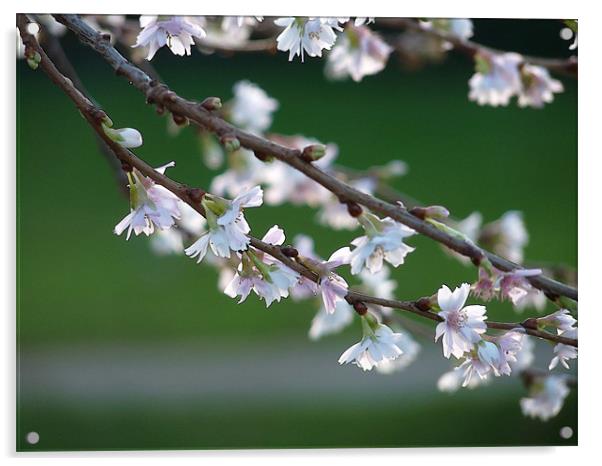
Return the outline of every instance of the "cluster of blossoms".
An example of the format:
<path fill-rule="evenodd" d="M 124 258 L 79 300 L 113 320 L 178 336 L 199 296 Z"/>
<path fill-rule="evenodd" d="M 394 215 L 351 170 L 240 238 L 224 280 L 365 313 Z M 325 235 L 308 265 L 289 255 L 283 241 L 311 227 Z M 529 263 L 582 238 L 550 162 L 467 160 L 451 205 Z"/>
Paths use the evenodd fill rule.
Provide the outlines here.
<path fill-rule="evenodd" d="M 183 253 L 199 262 L 205 260 L 220 270 L 219 285 L 226 295 L 243 303 L 253 291 L 268 306 L 289 296 L 294 300 L 314 300 L 318 309 L 308 332 L 312 340 L 340 331 L 352 323 L 355 312 L 360 316 L 362 338 L 339 357 L 339 364 L 353 364 L 365 371 L 388 373 L 407 367 L 416 357 L 421 347 L 393 318 L 391 310 L 351 299 L 355 291 L 391 300 L 397 283 L 390 279 L 390 267 L 400 267 L 414 248 L 404 242 L 416 232 L 391 218 L 381 218 L 366 209 L 339 201 L 331 192 L 288 165 L 242 148 L 235 138 L 222 137 L 221 144 L 208 133 L 200 134 L 209 168 L 218 168 L 227 159 L 228 169 L 214 178 L 211 189 L 214 194 L 204 193 L 199 201 L 204 216 L 135 168 L 127 172 L 130 191 L 130 212 L 115 228 L 115 233 L 152 235 L 153 248 L 159 253 Z M 440 377 L 439 389 L 447 391 L 476 386 L 497 377 L 523 371 L 533 361 L 533 343 L 521 327 L 495 335 L 487 335 L 486 308 L 482 305 L 465 305 L 471 291 L 485 302 L 494 298 L 511 301 L 517 309 L 545 307 L 545 295 L 531 285 L 528 279 L 541 273 L 540 269 L 521 269 L 503 273 L 486 262 L 479 267 L 479 280 L 472 286 L 466 282 L 453 291 L 443 284 L 431 303 L 441 320 L 435 331 L 435 341 L 442 340 L 443 356 L 459 360 L 456 368 Z M 278 38 L 278 49 L 290 51 L 289 57 L 321 56 L 322 50 L 329 50 L 328 73 L 334 78 L 349 76 L 356 81 L 382 70 L 392 49 L 368 28 L 369 18 L 280 18 L 275 24 L 285 28 Z M 298 235 L 286 255 L 295 265 L 252 246 L 245 210 L 265 204 L 289 203 L 317 208 L 319 221 L 336 229 L 364 229 L 362 234 L 324 260 L 314 252 L 311 238 Z M 218 106 L 222 117 L 245 130 L 298 150 L 310 157 L 312 165 L 341 178 L 333 165 L 339 149 L 333 144 L 324 145 L 303 136 L 267 134 L 280 103 L 255 84 L 243 80 L 234 86 L 234 99 Z M 448 221 L 466 240 L 485 245 L 511 260 L 521 264 L 528 238 L 520 212 L 511 211 L 484 227 L 478 212 L 459 222 Z M 149 60 L 165 44 L 177 55 L 189 54 L 195 39 L 203 39 L 210 24 L 202 18 L 168 17 L 140 18 L 143 29 L 135 46 L 147 46 Z M 544 374 L 530 385 L 530 397 L 520 401 L 524 413 L 544 420 L 558 413 L 569 390 L 564 376 Z M 577 338 L 576 320 L 564 309 L 536 320 L 538 329 L 552 329 L 566 338 Z M 467 20 L 434 20 L 423 25 L 467 40 L 472 34 L 472 23 Z M 116 129 L 108 122 L 102 126 L 107 136 L 127 149 L 142 145 L 141 134 L 132 128 Z M 561 366 L 568 369 L 570 361 L 577 358 L 576 347 L 558 343 L 548 370 Z M 495 90 L 486 97 L 502 103 L 506 97 L 499 81 L 505 79 L 508 69 L 490 77 L 491 68 L 482 68 L 480 81 L 488 80 Z M 230 17 L 222 19 L 221 31 L 253 26 L 263 18 Z M 378 177 L 368 176 L 345 181 L 360 191 L 373 195 Z M 262 242 L 277 248 L 284 245 L 285 233 L 277 224 L 263 236 Z M 527 105 L 551 100 L 540 90 L 530 89 Z M 379 170 L 399 175 L 405 173 L 406 166 L 398 160 Z M 338 269 L 348 265 L 352 276 L 360 280 L 360 285 L 350 286 Z M 514 58 L 519 73 L 539 74 Z M 520 92 L 527 92 L 523 75 L 517 88 Z M 313 279 L 297 271 L 297 265 L 310 272 Z M 438 207 L 439 217 L 448 217 L 448 211 Z M 156 169 L 162 173 L 174 163 Z M 442 49 L 451 46 L 441 41 Z"/>
<path fill-rule="evenodd" d="M 551 103 L 554 99 L 554 93 L 561 93 L 564 89 L 561 82 L 552 78 L 546 68 L 525 63 L 522 56 L 516 53 L 495 53 L 480 52 L 475 58 L 476 72 L 469 81 L 469 100 L 476 101 L 479 105 L 504 106 L 508 105 L 512 97 L 517 96 L 519 107 L 526 107 L 541 108 L 547 103 Z"/>

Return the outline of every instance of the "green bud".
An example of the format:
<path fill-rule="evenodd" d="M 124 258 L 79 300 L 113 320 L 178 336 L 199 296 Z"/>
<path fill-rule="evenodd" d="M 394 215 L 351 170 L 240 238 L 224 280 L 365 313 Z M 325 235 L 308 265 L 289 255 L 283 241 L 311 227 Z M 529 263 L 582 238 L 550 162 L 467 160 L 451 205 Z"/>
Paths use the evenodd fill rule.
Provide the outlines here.
<path fill-rule="evenodd" d="M 319 144 L 314 144 L 312 145 L 306 146 L 303 150 L 301 158 L 302 157 L 305 161 L 310 162 L 316 161 L 325 156 L 326 152 L 326 146 Z"/>
<path fill-rule="evenodd" d="M 234 136 L 224 136 L 220 139 L 225 149 L 229 152 L 233 152 L 241 148 L 240 141 Z"/>

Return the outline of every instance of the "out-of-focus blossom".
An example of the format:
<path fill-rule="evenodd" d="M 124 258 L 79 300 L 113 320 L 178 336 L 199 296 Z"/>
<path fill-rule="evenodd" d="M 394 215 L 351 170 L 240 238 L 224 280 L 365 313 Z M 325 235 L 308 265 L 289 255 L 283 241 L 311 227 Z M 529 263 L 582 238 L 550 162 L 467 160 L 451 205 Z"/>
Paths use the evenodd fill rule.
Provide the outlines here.
<path fill-rule="evenodd" d="M 337 18 L 315 18 L 295 17 L 277 18 L 274 22 L 277 26 L 285 28 L 277 38 L 277 47 L 279 51 L 289 51 L 289 62 L 298 54 L 303 62 L 305 53 L 311 57 L 321 57 L 323 49 L 330 50 L 334 44 L 337 37 L 334 30 L 341 30 Z"/>
<path fill-rule="evenodd" d="M 402 352 L 403 353 L 393 360 L 385 360 L 378 364 L 376 367 L 377 372 L 384 374 L 391 374 L 402 370 L 409 366 L 416 358 L 420 352 L 421 346 L 411 337 L 407 331 L 400 329 L 395 329 L 399 332 L 395 334 L 395 343 Z"/>
<path fill-rule="evenodd" d="M 366 76 L 376 74 L 385 68 L 388 58 L 393 49 L 375 33 L 365 26 L 356 27 L 348 25 L 341 37 L 328 56 L 328 60 L 325 70 L 327 76 L 332 79 L 343 79 L 349 76 L 358 83 Z"/>
<path fill-rule="evenodd" d="M 266 92 L 257 85 L 248 81 L 239 81 L 234 86 L 234 98 L 231 104 L 230 115 L 232 122 L 243 129 L 256 133 L 261 133 L 269 128 L 272 123 L 272 113 L 277 110 L 279 105 L 277 100 L 268 96 Z"/>
<path fill-rule="evenodd" d="M 194 45 L 194 38 L 203 38 L 206 34 L 205 30 L 200 26 L 197 18 L 182 16 L 175 16 L 163 18 L 158 16 L 142 15 L 140 18 L 140 25 L 142 29 L 137 38 L 136 43 L 133 47 L 148 47 L 148 51 L 147 60 L 151 60 L 159 49 L 167 44 L 173 54 L 181 56 L 191 54 L 191 45 Z"/>
<path fill-rule="evenodd" d="M 297 205 L 307 205 L 314 207 L 324 204 L 330 199 L 332 194 L 325 188 L 299 171 L 290 166 L 279 161 L 275 161 L 262 167 L 262 179 L 265 184 L 265 195 L 266 203 L 270 205 L 278 205 L 287 202 Z M 306 146 L 321 144 L 317 140 L 300 136 L 292 136 L 288 137 L 271 135 L 270 139 L 275 142 L 294 149 L 303 150 Z M 312 164 L 324 171 L 329 172 L 332 164 L 338 155 L 338 148 L 335 143 L 326 144 L 326 154 L 321 158 Z"/>
<path fill-rule="evenodd" d="M 368 315 L 361 318 L 362 323 L 363 335 L 362 340 L 349 348 L 343 353 L 339 359 L 339 364 L 345 364 L 352 363 L 366 371 L 372 370 L 373 367 L 378 366 L 384 362 L 394 360 L 404 353 L 398 345 L 400 334 L 394 333 L 390 328 L 369 319 L 374 319 Z"/>
<path fill-rule="evenodd" d="M 482 379 L 479 377 L 471 377 L 465 385 L 462 384 L 465 382 L 465 376 L 459 366 L 439 376 L 437 383 L 437 389 L 442 392 L 452 393 L 457 391 L 461 387 L 472 389 L 484 384 L 488 382 L 488 378 Z"/>
<path fill-rule="evenodd" d="M 470 19 L 454 18 L 441 18 L 437 19 L 432 19 L 428 21 L 421 22 L 421 26 L 426 29 L 434 29 L 455 37 L 464 41 L 470 39 L 473 35 L 473 24 Z M 447 49 L 453 48 L 451 44 L 445 42 L 444 48 Z"/>
<path fill-rule="evenodd" d="M 389 262 L 392 266 L 397 267 L 404 263 L 405 256 L 415 249 L 403 243 L 403 239 L 415 234 L 414 230 L 390 218 L 380 219 L 371 213 L 364 213 L 358 218 L 364 229 L 366 235 L 354 239 L 351 243 L 355 248 L 350 252 L 349 261 L 351 268 L 351 273 L 355 275 L 360 273 L 365 267 L 372 273 L 376 273 L 382 269 L 383 261 Z"/>
<path fill-rule="evenodd" d="M 508 211 L 502 215 L 499 219 L 486 225 L 481 231 L 480 241 L 484 246 L 489 247 L 497 254 L 502 256 L 513 262 L 522 263 L 524 256 L 524 250 L 529 240 L 529 236 L 524 223 L 522 213 L 518 211 Z"/>
<path fill-rule="evenodd" d="M 318 218 L 321 223 L 337 230 L 346 229 L 351 230 L 357 228 L 359 224 L 356 218 L 351 216 L 348 211 L 347 205 L 343 203 L 335 196 L 331 195 L 324 201 L 318 214 Z M 375 184 L 374 178 L 361 178 L 347 183 L 357 190 L 370 195 L 374 194 Z"/>
<path fill-rule="evenodd" d="M 319 339 L 327 335 L 337 333 L 349 325 L 353 320 L 354 309 L 346 302 L 344 301 L 338 301 L 335 306 L 335 312 L 331 313 L 327 312 L 324 306 L 321 306 L 312 321 L 309 333 L 310 339 L 315 340 Z"/>
<path fill-rule="evenodd" d="M 370 24 L 375 22 L 375 18 L 373 17 L 356 17 L 354 21 L 354 25 L 356 26 L 360 26 Z"/>
<path fill-rule="evenodd" d="M 477 72 L 473 75 L 469 81 L 470 92 L 469 93 L 469 99 L 476 102 L 480 105 L 503 106 L 508 105 L 510 98 L 518 93 L 521 88 L 521 80 L 518 66 L 522 61 L 522 56 L 515 53 L 492 54 L 486 53 L 480 53 L 475 56 Z"/>
<path fill-rule="evenodd" d="M 501 300 L 508 299 L 515 305 L 520 302 L 528 293 L 532 287 L 527 278 L 541 275 L 542 271 L 541 269 L 520 269 L 500 274 L 496 285 L 499 287 Z"/>
<path fill-rule="evenodd" d="M 181 202 L 179 198 L 162 186 L 157 184 L 150 178 L 145 176 L 134 168 L 133 172 L 128 172 L 130 199 L 130 213 L 117 224 L 114 229 L 115 234 L 120 235 L 127 228 L 126 240 L 130 238 L 132 231 L 137 235 L 143 233 L 148 236 L 155 231 L 155 227 L 162 230 L 172 227 L 181 214 L 180 209 Z M 172 162 L 156 169 L 159 173 L 163 173 L 167 168 L 176 165 Z"/>
<path fill-rule="evenodd" d="M 264 164 L 254 156 L 253 152 L 246 149 L 241 148 L 238 150 L 227 154 L 229 168 L 221 174 L 214 177 L 210 186 L 211 192 L 221 196 L 235 197 L 248 188 L 248 187 L 263 183 L 265 178 Z M 270 204 L 266 191 L 265 198 L 266 203 Z"/>
<path fill-rule="evenodd" d="M 561 82 L 552 78 L 547 69 L 539 66 L 532 65 L 525 63 L 521 69 L 522 86 L 518 95 L 518 105 L 521 107 L 526 107 L 543 108 L 546 103 L 551 103 L 554 99 L 554 93 L 559 93 L 565 91 Z"/>
<path fill-rule="evenodd" d="M 516 372 L 520 372 L 526 369 L 531 366 L 535 358 L 534 353 L 535 345 L 533 341 L 533 338 L 527 335 L 524 335 L 521 341 L 521 347 L 519 351 L 514 355 L 515 359 L 514 361 L 509 361 L 509 364 L 512 370 Z"/>
<path fill-rule="evenodd" d="M 442 336 L 444 357 L 448 358 L 452 355 L 457 358 L 461 358 L 465 353 L 471 351 L 474 345 L 481 340 L 481 336 L 486 330 L 486 307 L 479 305 L 471 305 L 464 307 L 470 291 L 470 284 L 464 283 L 452 292 L 445 284 L 440 288 L 437 295 L 438 306 L 442 309 L 438 314 L 445 320 L 439 323 L 436 328 L 435 342 Z"/>
<path fill-rule="evenodd" d="M 550 375 L 543 378 L 538 378 L 531 384 L 529 397 L 520 399 L 520 403 L 523 414 L 535 418 L 539 418 L 543 421 L 546 421 L 559 413 L 570 390 L 568 389 L 566 378 L 562 376 Z"/>
<path fill-rule="evenodd" d="M 221 26 L 222 30 L 226 31 L 230 31 L 235 28 L 240 28 L 246 26 L 252 27 L 263 21 L 263 16 L 226 16 L 222 18 Z"/>

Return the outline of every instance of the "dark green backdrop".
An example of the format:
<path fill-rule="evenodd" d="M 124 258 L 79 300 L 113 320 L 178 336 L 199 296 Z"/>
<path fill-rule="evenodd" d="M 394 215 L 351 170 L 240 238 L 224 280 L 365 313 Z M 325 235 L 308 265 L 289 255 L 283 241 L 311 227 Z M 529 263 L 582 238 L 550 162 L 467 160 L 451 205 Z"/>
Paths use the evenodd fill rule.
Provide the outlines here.
<path fill-rule="evenodd" d="M 288 300 L 267 309 L 253 297 L 240 306 L 217 290 L 215 272 L 183 257 L 153 256 L 143 236 L 126 241 L 111 231 L 128 210 L 84 120 L 41 71 L 33 72 L 22 61 L 17 66 L 18 170 L 18 450 L 210 448 L 431 446 L 575 444 L 577 436 L 563 441 L 558 432 L 565 424 L 577 431 L 577 398 L 574 390 L 560 415 L 546 423 L 522 417 L 518 400 L 526 394 L 518 378 L 495 379 L 490 386 L 451 395 L 437 392 L 436 379 L 449 366 L 430 339 L 422 340 L 423 351 L 416 363 L 403 372 L 385 377 L 336 364 L 339 354 L 361 336 L 358 324 L 339 335 L 313 344 L 305 337 L 315 309 L 311 303 L 295 304 Z M 230 98 L 232 85 L 241 78 L 256 82 L 281 103 L 272 130 L 284 133 L 300 133 L 340 145 L 339 163 L 360 168 L 400 158 L 410 165 L 410 174 L 394 182 L 396 187 L 429 204 L 444 204 L 459 218 L 479 209 L 489 221 L 512 209 L 523 210 L 531 238 L 526 257 L 577 266 L 577 87 L 575 78 L 561 78 L 567 90 L 543 110 L 480 107 L 467 100 L 467 81 L 473 72 L 471 62 L 452 54 L 445 63 L 415 72 L 404 71 L 393 58 L 386 71 L 359 83 L 325 81 L 322 59 L 288 62 L 286 54 L 221 57 L 198 54 L 178 59 L 162 49 L 153 62 L 168 84 L 183 96 L 198 99 L 211 95 Z M 117 77 L 90 51 L 68 35 L 62 40 L 84 83 L 118 126 L 134 126 L 144 134 L 144 145 L 135 152 L 154 166 L 176 159 L 171 175 L 184 182 L 206 186 L 214 174 L 201 164 L 198 146 L 191 130 L 172 138 L 165 133 L 166 123 L 125 80 Z M 475 269 L 461 266 L 426 238 L 415 238 L 416 251 L 395 273 L 400 299 L 430 294 L 443 283 L 454 285 L 475 279 Z M 567 43 L 558 37 L 559 21 L 480 21 L 475 22 L 475 39 L 494 46 L 550 56 L 568 56 Z M 277 222 L 290 237 L 302 232 L 316 236 L 318 252 L 325 256 L 355 236 L 350 232 L 335 233 L 312 223 L 309 208 L 267 208 L 248 210 L 247 218 L 258 235 Z M 512 320 L 520 319 L 508 305 L 489 305 L 490 318 Z M 551 346 L 538 342 L 538 366 L 545 367 L 551 356 Z M 32 447 L 23 440 L 28 431 L 39 431 L 40 442 Z"/>

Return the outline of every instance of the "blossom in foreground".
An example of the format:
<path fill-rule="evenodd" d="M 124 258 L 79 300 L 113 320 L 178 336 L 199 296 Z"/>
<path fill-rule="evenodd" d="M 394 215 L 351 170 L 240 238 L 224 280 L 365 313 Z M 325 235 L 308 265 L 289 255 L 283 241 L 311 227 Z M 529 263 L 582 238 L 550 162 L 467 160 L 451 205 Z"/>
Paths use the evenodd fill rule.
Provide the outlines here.
<path fill-rule="evenodd" d="M 142 30 L 137 37 L 136 44 L 132 47 L 148 47 L 148 51 L 147 60 L 151 60 L 159 49 L 165 45 L 169 47 L 173 54 L 181 56 L 191 54 L 191 45 L 195 45 L 193 37 L 200 38 L 205 37 L 206 33 L 196 18 L 183 16 L 174 16 L 165 18 L 149 15 L 142 15 L 139 20 Z"/>
<path fill-rule="evenodd" d="M 566 379 L 562 376 L 550 375 L 543 378 L 538 378 L 531 383 L 530 392 L 530 397 L 520 399 L 520 403 L 523 414 L 535 418 L 539 418 L 543 421 L 546 421 L 559 413 L 563 405 L 565 398 L 569 395 L 569 390 Z"/>
<path fill-rule="evenodd" d="M 383 70 L 393 49 L 375 33 L 365 26 L 348 26 L 329 55 L 325 71 L 327 76 L 332 79 L 343 79 L 349 76 L 356 82 L 360 81 L 366 76 L 375 74 Z"/>
<path fill-rule="evenodd" d="M 274 21 L 275 25 L 286 28 L 277 36 L 277 49 L 281 51 L 289 51 L 289 62 L 298 54 L 303 62 L 305 53 L 311 57 L 321 57 L 323 49 L 330 50 L 337 39 L 334 29 L 341 30 L 337 18 L 317 18 L 287 17 L 285 18 L 279 18 Z"/>
<path fill-rule="evenodd" d="M 526 334 L 522 330 L 518 329 L 509 331 L 495 338 L 495 342 L 499 351 L 499 355 L 494 366 L 497 373 L 504 375 L 510 375 L 513 369 L 517 370 L 517 366 L 526 362 L 526 354 L 521 355 L 523 349 L 523 345 L 527 338 Z M 523 359 L 519 365 L 519 357 Z"/>
<path fill-rule="evenodd" d="M 114 228 L 115 234 L 120 235 L 127 228 L 126 240 L 130 238 L 132 231 L 138 236 L 141 232 L 148 236 L 155 231 L 155 227 L 162 230 L 172 227 L 181 214 L 180 208 L 181 202 L 179 198 L 162 186 L 157 184 L 150 178 L 145 176 L 135 168 L 127 174 L 129 180 L 130 202 L 130 213 L 123 218 Z M 159 173 L 163 173 L 167 168 L 176 165 L 172 162 L 156 169 Z"/>
<path fill-rule="evenodd" d="M 335 306 L 335 312 L 331 313 L 327 312 L 325 306 L 320 306 L 320 308 L 312 320 L 309 335 L 310 339 L 315 340 L 319 339 L 327 335 L 337 333 L 349 325 L 353 320 L 354 310 L 346 301 L 338 301 Z"/>
<path fill-rule="evenodd" d="M 442 310 L 437 314 L 445 320 L 439 323 L 436 328 L 435 342 L 442 336 L 443 350 L 444 357 L 448 358 L 452 355 L 457 358 L 461 358 L 464 353 L 471 351 L 474 345 L 481 340 L 481 336 L 486 330 L 486 307 L 479 305 L 471 305 L 464 307 L 470 291 L 470 284 L 464 283 L 452 292 L 447 286 L 443 285 L 439 290 L 437 296 L 438 305 Z"/>
<path fill-rule="evenodd" d="M 381 271 L 384 260 L 396 267 L 404 263 L 406 255 L 415 249 L 405 244 L 403 239 L 415 234 L 414 230 L 389 218 L 381 219 L 370 213 L 364 213 L 358 218 L 366 234 L 353 240 L 351 244 L 356 247 L 350 252 L 349 261 L 351 268 L 351 273 L 355 275 L 360 273 L 366 267 L 372 274 Z"/>
<path fill-rule="evenodd" d="M 231 105 L 230 114 L 232 122 L 243 129 L 256 133 L 260 133 L 268 129 L 272 123 L 272 115 L 279 105 L 277 100 L 268 96 L 266 92 L 257 85 L 248 81 L 239 81 L 234 86 L 234 98 Z"/>
<path fill-rule="evenodd" d="M 577 358 L 578 354 L 578 349 L 570 345 L 566 345 L 562 343 L 557 343 L 554 348 L 554 356 L 549 365 L 549 370 L 553 370 L 560 362 L 564 368 L 569 369 L 568 361 Z M 578 337 L 578 328 L 572 328 L 568 330 L 561 333 L 562 336 L 575 339 Z"/>
<path fill-rule="evenodd" d="M 379 323 L 371 316 L 368 314 L 361 318 L 363 334 L 362 340 L 349 348 L 343 353 L 339 359 L 339 364 L 345 364 L 352 363 L 366 371 L 370 370 L 386 361 L 394 360 L 404 353 L 398 345 L 398 339 L 401 335 L 393 332 L 389 327 Z"/>
<path fill-rule="evenodd" d="M 462 372 L 463 378 L 462 387 L 466 387 L 470 385 L 472 379 L 475 374 L 482 380 L 487 379 L 489 374 L 495 366 L 499 353 L 496 346 L 492 343 L 483 341 L 478 345 L 478 350 L 474 352 L 474 350 L 467 354 L 463 362 L 457 368 L 458 371 Z"/>
<path fill-rule="evenodd" d="M 543 108 L 546 103 L 551 103 L 554 99 L 554 93 L 559 93 L 565 91 L 561 82 L 552 78 L 546 68 L 529 64 L 525 64 L 521 69 L 522 86 L 518 96 L 518 105 L 521 107 L 526 107 Z"/>
<path fill-rule="evenodd" d="M 334 269 L 345 263 L 345 258 L 348 254 L 348 248 L 342 248 L 332 254 L 328 261 L 321 264 L 317 268 L 320 279 L 319 286 L 325 309 L 328 313 L 334 313 L 338 302 L 343 301 L 348 292 L 348 284 L 343 278 L 334 272 Z"/>
<path fill-rule="evenodd" d="M 507 272 L 499 275 L 496 285 L 499 288 L 501 300 L 509 299 L 515 306 L 520 303 L 528 294 L 532 287 L 527 278 L 541 275 L 542 271 L 541 269 L 519 269 L 511 272 Z"/>
<path fill-rule="evenodd" d="M 250 241 L 248 235 L 250 228 L 244 217 L 243 209 L 249 207 L 257 207 L 261 205 L 263 200 L 263 193 L 259 185 L 241 192 L 234 200 L 229 201 L 206 194 L 201 202 L 205 209 L 208 229 L 198 240 L 185 250 L 186 254 L 192 258 L 196 257 L 199 264 L 205 256 L 209 246 L 214 254 L 219 257 L 230 258 L 231 250 L 236 252 L 246 250 Z"/>
<path fill-rule="evenodd" d="M 484 53 L 480 53 L 475 57 L 477 71 L 469 81 L 470 92 L 469 93 L 469 99 L 476 102 L 480 105 L 503 106 L 508 105 L 510 98 L 518 93 L 521 88 L 521 83 L 518 65 L 522 62 L 522 58 L 519 54 L 513 53 L 494 54 Z"/>

